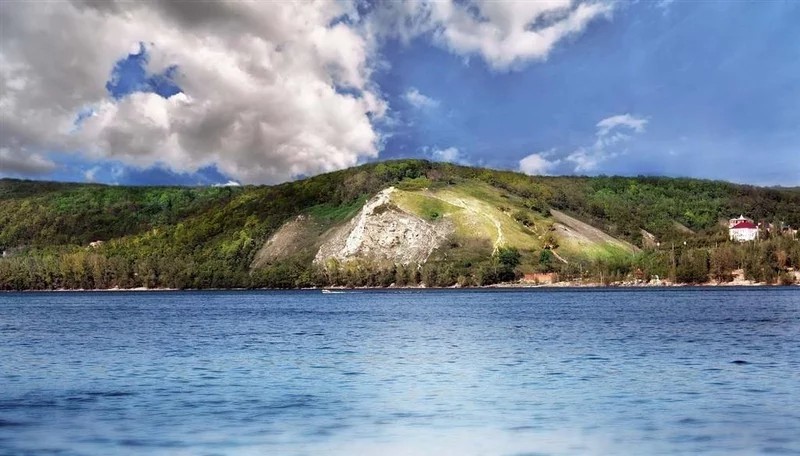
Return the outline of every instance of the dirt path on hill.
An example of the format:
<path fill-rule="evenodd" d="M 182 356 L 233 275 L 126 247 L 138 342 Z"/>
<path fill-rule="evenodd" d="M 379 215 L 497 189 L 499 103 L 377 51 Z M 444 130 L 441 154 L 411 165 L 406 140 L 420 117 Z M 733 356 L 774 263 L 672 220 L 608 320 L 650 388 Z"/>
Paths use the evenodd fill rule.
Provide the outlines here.
<path fill-rule="evenodd" d="M 569 262 L 558 254 L 555 250 L 550 250 L 553 255 L 559 260 L 565 264 L 569 264 Z"/>

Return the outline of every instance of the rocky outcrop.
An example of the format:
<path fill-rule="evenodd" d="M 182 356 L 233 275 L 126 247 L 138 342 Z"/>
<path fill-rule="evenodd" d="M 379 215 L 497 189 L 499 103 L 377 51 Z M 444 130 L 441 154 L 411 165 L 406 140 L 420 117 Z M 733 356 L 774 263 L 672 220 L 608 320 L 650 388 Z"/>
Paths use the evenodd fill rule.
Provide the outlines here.
<path fill-rule="evenodd" d="M 447 221 L 429 222 L 413 214 L 405 212 L 392 202 L 391 196 L 395 188 L 391 187 L 382 191 L 366 203 L 362 209 L 351 221 L 327 234 L 314 260 L 315 264 L 325 264 L 330 258 L 342 262 L 358 259 L 379 263 L 398 264 L 424 263 L 434 250 L 441 245 L 453 230 Z"/>
<path fill-rule="evenodd" d="M 642 243 L 643 247 L 651 248 L 659 246 L 660 244 L 658 240 L 655 235 L 641 228 L 640 232 L 642 236 Z"/>

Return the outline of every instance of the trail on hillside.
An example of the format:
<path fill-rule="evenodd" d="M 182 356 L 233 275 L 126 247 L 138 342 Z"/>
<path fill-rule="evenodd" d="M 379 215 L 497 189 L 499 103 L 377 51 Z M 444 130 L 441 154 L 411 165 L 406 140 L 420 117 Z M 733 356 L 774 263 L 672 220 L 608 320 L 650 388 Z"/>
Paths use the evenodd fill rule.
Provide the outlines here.
<path fill-rule="evenodd" d="M 555 250 L 550 250 L 553 255 L 559 260 L 565 264 L 569 264 L 569 262 L 558 254 Z"/>

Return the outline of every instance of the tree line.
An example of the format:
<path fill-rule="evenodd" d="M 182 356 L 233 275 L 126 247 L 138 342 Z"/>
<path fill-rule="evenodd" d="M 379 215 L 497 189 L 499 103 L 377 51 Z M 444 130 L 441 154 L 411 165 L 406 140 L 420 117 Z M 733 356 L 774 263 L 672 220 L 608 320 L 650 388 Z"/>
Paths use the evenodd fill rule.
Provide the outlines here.
<path fill-rule="evenodd" d="M 729 242 L 707 247 L 676 246 L 672 248 L 648 250 L 632 255 L 609 256 L 593 260 L 576 260 L 565 264 L 555 259 L 548 249 L 544 249 L 524 263 L 521 253 L 515 248 L 502 248 L 489 258 L 477 261 L 451 262 L 438 260 L 419 265 L 378 265 L 362 260 L 339 262 L 331 260 L 324 265 L 315 265 L 304 259 L 294 258 L 254 270 L 230 268 L 223 259 L 199 261 L 190 256 L 150 255 L 109 256 L 84 248 L 63 252 L 49 251 L 0 259 L 0 290 L 48 290 L 63 289 L 156 288 L 195 289 L 226 288 L 255 288 L 354 287 L 423 286 L 429 287 L 482 286 L 519 280 L 523 270 L 558 274 L 559 280 L 610 284 L 635 281 L 648 282 L 657 279 L 676 283 L 699 284 L 710 282 L 726 283 L 733 280 L 735 272 L 741 271 L 745 279 L 770 284 L 791 284 L 795 282 L 792 270 L 800 270 L 800 242 L 786 238 L 774 238 L 763 241 L 738 244 Z"/>

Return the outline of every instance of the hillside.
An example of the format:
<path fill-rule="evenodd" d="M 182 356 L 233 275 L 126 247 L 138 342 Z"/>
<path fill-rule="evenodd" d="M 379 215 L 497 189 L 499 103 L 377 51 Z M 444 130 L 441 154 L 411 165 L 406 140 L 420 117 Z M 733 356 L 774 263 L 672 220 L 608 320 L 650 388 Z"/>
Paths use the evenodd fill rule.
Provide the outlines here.
<path fill-rule="evenodd" d="M 16 289 L 170 287 L 179 288 L 276 287 L 345 285 L 385 286 L 423 283 L 437 286 L 486 284 L 515 279 L 524 273 L 555 272 L 562 278 L 600 279 L 606 281 L 668 277 L 678 281 L 730 280 L 733 270 L 742 269 L 752 280 L 787 281 L 787 274 L 800 264 L 799 242 L 772 233 L 770 240 L 738 246 L 727 241 L 726 219 L 743 213 L 758 221 L 800 225 L 800 189 L 763 188 L 702 180 L 643 177 L 545 177 L 417 160 L 404 160 L 371 164 L 275 186 L 215 187 L 125 187 L 0 179 L 0 249 L 6 253 L 0 261 L 0 289 Z"/>

